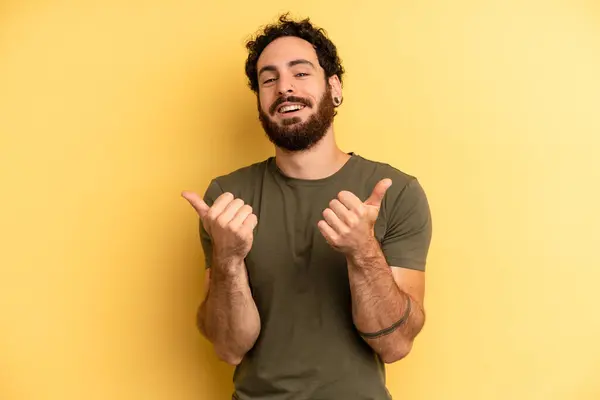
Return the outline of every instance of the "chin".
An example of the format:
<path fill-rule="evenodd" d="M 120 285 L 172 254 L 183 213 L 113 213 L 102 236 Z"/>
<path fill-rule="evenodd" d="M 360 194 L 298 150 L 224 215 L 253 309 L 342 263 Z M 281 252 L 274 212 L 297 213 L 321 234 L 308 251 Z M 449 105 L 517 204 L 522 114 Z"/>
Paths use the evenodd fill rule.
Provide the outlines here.
<path fill-rule="evenodd" d="M 285 118 L 280 120 L 279 124 L 284 127 L 296 124 L 303 122 L 301 118 L 299 117 L 292 117 L 290 118 Z"/>

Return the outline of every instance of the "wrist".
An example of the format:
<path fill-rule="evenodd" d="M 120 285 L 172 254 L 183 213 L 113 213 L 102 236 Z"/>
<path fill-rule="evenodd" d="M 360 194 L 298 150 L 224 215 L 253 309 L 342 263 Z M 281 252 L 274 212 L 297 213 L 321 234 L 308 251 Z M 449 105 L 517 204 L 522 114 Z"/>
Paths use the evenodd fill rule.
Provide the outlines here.
<path fill-rule="evenodd" d="M 351 264 L 359 266 L 366 262 L 375 260 L 380 259 L 383 255 L 380 245 L 376 238 L 372 237 L 367 240 L 356 249 L 346 254 L 347 259 Z"/>
<path fill-rule="evenodd" d="M 214 268 L 224 273 L 229 274 L 235 275 L 242 271 L 245 266 L 244 258 L 234 255 L 228 255 L 219 253 L 215 251 L 213 254 L 213 262 Z"/>

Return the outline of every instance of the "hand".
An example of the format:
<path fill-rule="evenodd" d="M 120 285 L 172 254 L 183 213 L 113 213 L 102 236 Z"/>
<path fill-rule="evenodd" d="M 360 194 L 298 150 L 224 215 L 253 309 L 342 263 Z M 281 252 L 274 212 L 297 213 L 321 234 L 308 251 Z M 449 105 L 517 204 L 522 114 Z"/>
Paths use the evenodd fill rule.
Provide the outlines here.
<path fill-rule="evenodd" d="M 252 247 L 253 239 L 253 230 L 257 224 L 257 216 L 253 214 L 251 206 L 246 204 L 240 199 L 235 199 L 231 193 L 224 193 L 217 198 L 211 208 L 202 200 L 198 194 L 191 192 L 183 192 L 182 195 L 192 206 L 197 212 L 206 231 L 211 237 L 213 241 L 213 248 L 214 254 L 218 257 L 226 259 L 234 258 L 242 260 L 246 257 Z"/>
<path fill-rule="evenodd" d="M 343 191 L 339 193 L 337 199 L 333 199 L 329 204 L 329 208 L 325 209 L 323 213 L 324 220 L 318 221 L 318 226 L 326 241 L 335 249 L 349 256 L 354 254 L 375 238 L 374 228 L 385 193 L 392 183 L 391 179 L 383 179 L 377 183 L 371 195 L 364 203 L 351 192 Z"/>

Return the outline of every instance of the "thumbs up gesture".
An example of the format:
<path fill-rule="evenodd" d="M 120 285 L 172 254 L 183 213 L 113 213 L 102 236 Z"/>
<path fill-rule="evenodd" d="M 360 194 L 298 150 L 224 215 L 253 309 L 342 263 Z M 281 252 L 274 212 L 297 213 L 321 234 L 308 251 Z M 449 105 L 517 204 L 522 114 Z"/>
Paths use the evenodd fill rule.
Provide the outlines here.
<path fill-rule="evenodd" d="M 378 216 L 382 201 L 386 192 L 393 182 L 389 179 L 383 179 L 377 183 L 369 198 L 364 203 L 352 193 L 347 191 L 340 192 L 337 198 L 331 201 L 328 208 L 323 211 L 324 220 L 318 221 L 318 228 L 326 240 L 334 249 L 347 255 L 351 255 L 357 252 L 366 244 L 374 238 L 374 226 Z"/>
<path fill-rule="evenodd" d="M 243 260 L 249 252 L 252 246 L 253 240 L 253 230 L 257 224 L 257 216 L 252 213 L 252 207 L 239 198 L 235 199 L 231 193 L 224 193 L 217 198 L 211 208 L 203 201 L 199 195 L 193 192 L 184 191 L 182 195 L 192 206 L 198 214 L 200 218 L 204 228 L 210 236 L 213 242 L 213 250 L 216 256 L 221 258 Z"/>

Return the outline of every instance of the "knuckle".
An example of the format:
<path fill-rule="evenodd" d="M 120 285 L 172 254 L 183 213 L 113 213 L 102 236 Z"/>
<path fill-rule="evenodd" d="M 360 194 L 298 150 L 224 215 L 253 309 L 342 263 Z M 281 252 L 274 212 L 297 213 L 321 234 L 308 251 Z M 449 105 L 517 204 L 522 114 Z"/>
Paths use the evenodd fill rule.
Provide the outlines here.
<path fill-rule="evenodd" d="M 225 219 L 221 218 L 219 218 L 215 221 L 218 226 L 222 228 L 226 228 L 229 224 L 228 223 Z"/>
<path fill-rule="evenodd" d="M 242 205 L 244 203 L 239 199 L 234 199 L 227 205 L 227 209 L 239 209 Z M 241 202 L 242 204 L 240 204 Z"/>
<path fill-rule="evenodd" d="M 226 192 L 219 196 L 223 201 L 227 201 L 227 203 L 231 202 L 233 200 L 234 196 L 233 194 L 229 192 Z"/>
<path fill-rule="evenodd" d="M 338 193 L 337 198 L 339 198 L 341 200 L 348 197 L 349 193 L 348 191 L 344 190 L 343 190 Z"/>
<path fill-rule="evenodd" d="M 210 208 L 206 215 L 206 219 L 211 222 L 215 220 L 217 217 L 218 216 L 214 208 Z"/>

